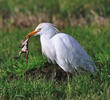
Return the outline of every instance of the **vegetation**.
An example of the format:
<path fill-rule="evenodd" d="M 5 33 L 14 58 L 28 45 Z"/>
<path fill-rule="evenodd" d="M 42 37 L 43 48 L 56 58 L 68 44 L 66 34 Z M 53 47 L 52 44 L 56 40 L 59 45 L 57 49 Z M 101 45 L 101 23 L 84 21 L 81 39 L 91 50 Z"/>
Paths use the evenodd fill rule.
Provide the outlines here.
<path fill-rule="evenodd" d="M 0 41 L 1 39 L 0 46 L 0 100 L 58 100 L 99 100 L 109 100 L 110 98 L 110 53 L 110 27 L 109 23 L 107 23 L 100 25 L 100 21 L 95 17 L 103 17 L 103 20 L 108 22 L 109 18 L 109 14 L 110 8 L 109 6 L 110 2 L 109 0 L 105 2 L 104 0 L 100 0 L 100 2 L 97 0 L 87 1 L 89 0 L 83 0 L 83 2 L 80 0 L 39 0 L 28 0 L 28 3 L 24 0 L 21 1 L 17 0 L 11 1 L 13 0 L 0 0 L 0 15 L 1 13 L 0 22 Z M 54 64 L 48 64 L 46 58 L 42 56 L 40 44 L 39 37 L 34 37 L 30 39 L 29 46 L 29 60 L 28 64 L 25 64 L 25 60 L 23 55 L 20 59 L 15 59 L 20 49 L 17 47 L 20 45 L 20 41 L 24 38 L 24 36 L 35 28 L 37 23 L 44 21 L 48 21 L 53 23 L 57 23 L 62 22 L 61 20 L 65 21 L 63 27 L 58 24 L 57 28 L 61 31 L 69 34 L 73 36 L 84 48 L 95 63 L 99 71 L 96 77 L 93 77 L 90 73 L 86 72 L 82 73 L 75 73 L 71 79 L 67 79 L 63 80 L 59 80 L 56 78 L 52 80 L 51 74 L 45 72 L 44 74 L 40 73 L 46 69 L 52 71 Z M 78 21 L 75 26 L 69 23 L 71 19 L 72 21 L 72 16 L 76 16 Z M 87 23 L 80 25 L 82 20 L 78 20 L 81 18 L 85 19 Z M 89 22 L 88 19 L 94 18 L 94 24 Z M 58 18 L 58 22 L 53 20 L 56 16 Z M 46 15 L 39 16 L 42 13 Z M 48 20 L 47 16 L 50 16 L 50 19 Z M 31 16 L 32 20 L 29 20 Z M 98 21 L 97 25 L 95 22 Z M 95 14 L 93 18 L 93 13 Z M 63 78 L 65 77 L 60 76 Z M 92 15 L 91 13 L 92 10 Z M 45 18 L 47 19 L 42 19 Z"/>

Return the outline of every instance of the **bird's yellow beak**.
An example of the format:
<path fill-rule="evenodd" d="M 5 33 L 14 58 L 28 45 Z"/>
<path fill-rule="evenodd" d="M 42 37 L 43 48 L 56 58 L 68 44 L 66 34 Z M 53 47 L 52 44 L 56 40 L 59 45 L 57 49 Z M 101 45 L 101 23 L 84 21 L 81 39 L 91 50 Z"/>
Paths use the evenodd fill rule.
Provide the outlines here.
<path fill-rule="evenodd" d="M 34 31 L 30 32 L 30 33 L 26 35 L 26 38 L 28 38 L 36 34 L 38 31 Z"/>
<path fill-rule="evenodd" d="M 41 28 L 37 29 L 39 30 L 35 30 L 26 35 L 26 38 L 28 38 L 35 35 L 36 34 L 41 31 Z"/>

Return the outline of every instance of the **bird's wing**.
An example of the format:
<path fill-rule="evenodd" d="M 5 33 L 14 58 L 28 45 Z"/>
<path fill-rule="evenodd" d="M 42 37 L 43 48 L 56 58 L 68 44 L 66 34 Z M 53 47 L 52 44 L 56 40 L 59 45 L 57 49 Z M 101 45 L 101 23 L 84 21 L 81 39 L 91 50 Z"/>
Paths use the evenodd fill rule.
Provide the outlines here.
<path fill-rule="evenodd" d="M 78 70 L 76 69 L 82 68 L 86 70 L 90 70 L 89 71 L 94 69 L 93 66 L 94 68 L 93 64 L 92 66 L 93 62 L 90 58 L 85 51 L 75 39 L 69 35 L 62 33 L 60 33 L 58 34 L 52 38 L 52 42 L 56 52 L 56 59 L 63 59 L 64 62 L 65 60 L 65 64 L 69 64 L 67 65 L 73 67 L 71 68 Z M 90 65 L 91 64 L 91 67 Z"/>

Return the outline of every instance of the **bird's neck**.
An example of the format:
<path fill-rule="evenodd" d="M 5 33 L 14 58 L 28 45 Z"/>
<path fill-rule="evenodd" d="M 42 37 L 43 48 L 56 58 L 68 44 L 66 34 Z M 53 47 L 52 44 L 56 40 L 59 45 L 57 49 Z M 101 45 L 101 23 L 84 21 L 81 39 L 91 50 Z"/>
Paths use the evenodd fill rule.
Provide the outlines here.
<path fill-rule="evenodd" d="M 43 54 L 46 55 L 48 51 L 48 49 L 51 44 L 50 40 L 51 42 L 51 36 L 41 35 L 43 36 L 40 36 L 41 47 L 42 51 Z"/>
<path fill-rule="evenodd" d="M 50 39 L 55 35 L 50 34 L 43 34 L 43 35 L 39 37 L 42 39 L 48 40 Z"/>
<path fill-rule="evenodd" d="M 59 30 L 55 28 L 51 29 L 47 29 L 49 30 L 45 31 L 46 32 L 39 37 L 44 38 L 48 40 L 55 36 L 55 35 L 59 33 Z"/>
<path fill-rule="evenodd" d="M 51 38 L 51 36 L 49 35 L 44 35 L 44 34 L 40 36 L 41 46 L 44 45 L 46 45 Z"/>
<path fill-rule="evenodd" d="M 42 46 L 42 50 L 43 52 L 43 47 L 46 47 L 47 49 L 48 45 L 51 45 L 51 39 L 54 35 L 47 33 L 49 34 L 44 34 L 40 36 L 41 46 Z"/>

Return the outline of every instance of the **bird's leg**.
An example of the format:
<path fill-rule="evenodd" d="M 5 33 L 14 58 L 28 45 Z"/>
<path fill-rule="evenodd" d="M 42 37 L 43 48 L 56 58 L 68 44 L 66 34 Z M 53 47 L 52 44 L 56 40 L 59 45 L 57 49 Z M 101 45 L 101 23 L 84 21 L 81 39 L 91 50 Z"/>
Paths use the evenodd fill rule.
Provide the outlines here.
<path fill-rule="evenodd" d="M 66 72 L 68 81 L 69 81 L 69 72 Z"/>
<path fill-rule="evenodd" d="M 53 68 L 54 66 L 52 74 L 52 78 L 53 80 L 56 76 L 56 66 L 54 64 Z"/>
<path fill-rule="evenodd" d="M 29 53 L 27 49 L 26 51 L 25 60 L 26 64 L 28 61 L 28 55 Z"/>
<path fill-rule="evenodd" d="M 68 82 L 70 78 L 71 79 L 72 78 L 72 74 L 68 72 L 67 73 L 66 71 Z"/>

